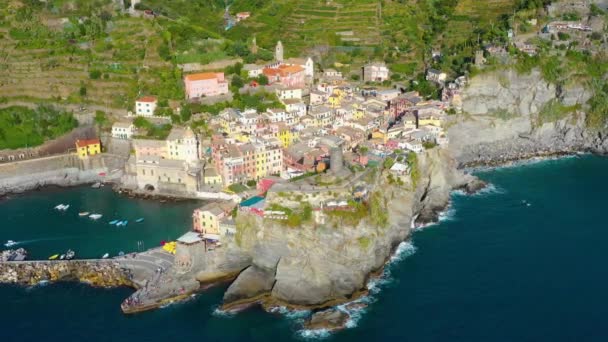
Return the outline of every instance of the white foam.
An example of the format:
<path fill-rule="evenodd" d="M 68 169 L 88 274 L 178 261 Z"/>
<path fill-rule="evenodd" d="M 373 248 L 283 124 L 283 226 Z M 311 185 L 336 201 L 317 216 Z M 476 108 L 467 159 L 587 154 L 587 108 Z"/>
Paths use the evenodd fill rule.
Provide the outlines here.
<path fill-rule="evenodd" d="M 231 318 L 235 316 L 237 312 L 221 310 L 219 306 L 213 310 L 212 315 L 216 317 L 229 318 Z"/>
<path fill-rule="evenodd" d="M 306 339 L 325 339 L 330 337 L 331 336 L 330 332 L 326 329 L 312 330 L 304 329 L 299 331 L 298 330 L 298 335 L 303 338 Z"/>

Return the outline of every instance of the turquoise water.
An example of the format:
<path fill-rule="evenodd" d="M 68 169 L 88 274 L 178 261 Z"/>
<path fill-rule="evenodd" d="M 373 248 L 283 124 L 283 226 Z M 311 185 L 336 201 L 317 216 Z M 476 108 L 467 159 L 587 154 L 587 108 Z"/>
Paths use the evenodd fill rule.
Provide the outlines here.
<path fill-rule="evenodd" d="M 148 248 L 159 245 L 161 240 L 175 239 L 190 229 L 192 224 L 191 213 L 196 207 L 201 206 L 202 202 L 193 201 L 174 203 L 162 203 L 154 201 L 128 198 L 117 194 L 108 187 L 93 190 L 89 187 L 66 188 L 51 188 L 20 195 L 13 195 L 6 199 L 0 201 L 0 216 L 2 220 L 0 231 L 0 242 L 4 243 L 9 239 L 17 242 L 30 253 L 31 259 L 45 259 L 54 254 L 62 253 L 71 248 L 82 258 L 98 258 L 107 253 L 115 255 L 122 251 L 131 252 L 143 247 Z M 102 213 L 103 217 L 96 221 L 86 217 L 79 217 L 78 212 Z M 107 223 L 115 219 L 128 220 L 128 226 L 119 228 Z M 69 204 L 70 208 L 64 212 L 53 209 L 58 204 Z M 134 221 L 139 218 L 145 218 L 141 224 Z"/>
<path fill-rule="evenodd" d="M 595 157 L 565 159 L 483 172 L 478 175 L 494 184 L 492 190 L 476 196 L 454 195 L 452 207 L 442 222 L 415 233 L 410 244 L 403 244 L 399 258 L 389 266 L 383 279 L 375 283 L 370 297 L 366 299 L 370 306 L 350 324 L 351 328 L 325 338 L 330 341 L 410 340 L 409 341 L 605 341 L 608 337 L 604 322 L 608 316 L 608 273 L 606 269 L 608 230 L 605 220 L 608 186 L 604 179 L 608 166 L 608 159 Z M 214 313 L 221 300 L 224 287 L 214 288 L 185 303 L 133 316 L 123 316 L 118 305 L 132 290 L 126 289 L 95 289 L 79 284 L 55 284 L 27 289 L 13 286 L 0 286 L 0 298 L 6 310 L 0 311 L 0 325 L 3 329 L 3 341 L 167 341 L 175 339 L 209 341 L 280 341 L 303 340 L 296 318 L 289 318 L 252 309 L 234 316 L 224 316 Z M 1 203 L 0 210 L 3 214 L 7 203 Z M 60 202 L 53 197 L 47 205 Z M 24 201 L 29 195 L 14 200 Z"/>

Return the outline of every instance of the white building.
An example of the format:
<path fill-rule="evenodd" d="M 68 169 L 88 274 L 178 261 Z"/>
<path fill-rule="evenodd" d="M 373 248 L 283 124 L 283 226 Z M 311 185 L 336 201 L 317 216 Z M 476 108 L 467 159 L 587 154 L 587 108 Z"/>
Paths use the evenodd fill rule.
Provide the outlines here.
<path fill-rule="evenodd" d="M 136 100 L 135 111 L 136 115 L 141 116 L 153 116 L 157 105 L 157 98 L 152 96 L 145 96 Z"/>
<path fill-rule="evenodd" d="M 362 76 L 364 82 L 382 82 L 389 79 L 389 70 L 385 63 L 377 62 L 371 63 L 363 66 L 363 78 Z"/>
<path fill-rule="evenodd" d="M 302 98 L 302 89 L 300 88 L 279 88 L 275 91 L 279 100 L 285 100 L 296 99 L 301 100 Z"/>
<path fill-rule="evenodd" d="M 124 139 L 131 139 L 136 130 L 135 126 L 132 123 L 128 122 L 117 122 L 113 124 L 112 129 L 112 136 L 113 138 Z"/>
<path fill-rule="evenodd" d="M 249 64 L 245 64 L 243 67 L 243 70 L 247 71 L 248 77 L 251 78 L 256 78 L 262 74 L 264 67 L 264 65 Z"/>

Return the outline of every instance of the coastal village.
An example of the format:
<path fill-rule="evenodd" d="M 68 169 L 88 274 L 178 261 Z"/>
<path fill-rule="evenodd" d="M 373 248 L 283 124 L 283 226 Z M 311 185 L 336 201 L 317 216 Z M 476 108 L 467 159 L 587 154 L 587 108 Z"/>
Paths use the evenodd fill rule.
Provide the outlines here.
<path fill-rule="evenodd" d="M 270 298 L 280 265 L 285 288 L 320 274 L 340 273 L 346 266 L 335 261 L 335 254 L 347 254 L 360 263 L 365 278 L 383 266 L 398 241 L 403 241 L 420 215 L 428 214 L 430 222 L 449 203 L 449 192 L 457 188 L 472 194 L 486 184 L 455 169 L 451 158 L 449 129 L 460 121 L 475 120 L 463 109 L 464 95 L 474 75 L 515 64 L 566 49 L 594 56 L 605 53 L 607 46 L 605 23 L 594 17 L 572 17 L 576 4 L 548 5 L 549 16 L 541 20 L 531 17 L 509 29 L 504 41 L 496 40 L 474 48 L 470 57 L 471 70 L 455 72 L 441 62 L 443 52 L 433 51 L 419 78 L 392 77 L 395 71 L 390 61 L 370 57 L 356 72 L 343 73 L 339 63 L 321 63 L 317 54 L 286 58 L 288 41 L 273 40 L 273 59 L 233 60 L 216 68 L 192 68 L 186 62 L 177 73 L 180 101 L 158 93 L 139 90 L 124 114 L 88 118 L 89 130 L 72 134 L 62 152 L 44 152 L 44 148 L 28 148 L 0 151 L 0 165 L 58 157 L 59 169 L 78 169 L 75 183 L 56 181 L 63 186 L 94 183 L 95 189 L 109 183 L 122 195 L 162 200 L 179 199 L 199 200 L 180 236 L 146 251 L 69 262 L 61 253 L 46 260 L 26 261 L 26 249 L 9 250 L 0 255 L 0 281 L 32 285 L 45 281 L 75 278 L 99 286 L 132 286 L 138 290 L 121 304 L 123 313 L 136 313 L 188 298 L 191 294 L 212 283 L 246 275 L 256 291 L 242 290 L 237 278 L 224 298 L 227 309 Z M 365 279 L 346 276 L 337 281 L 329 276 L 318 283 L 349 289 L 337 295 L 332 293 L 316 302 L 293 304 L 318 310 L 353 299 Z M 327 258 L 327 268 L 313 269 L 282 249 L 278 242 L 305 240 L 306 248 L 317 248 L 327 255 L 303 255 L 307 258 Z M 227 7 L 223 27 L 234 30 L 251 21 L 255 12 L 238 12 L 232 16 Z M 255 260 L 244 236 L 263 241 L 275 250 L 256 254 Z M 342 234 L 340 242 L 331 241 L 331 228 L 358 227 Z M 389 214 L 413 223 L 401 232 L 390 219 Z M 257 56 L 259 47 L 253 34 L 245 47 L 252 56 Z M 292 304 L 286 294 L 279 292 L 273 305 Z M 148 21 L 160 15 L 151 10 L 134 11 Z M 418 81 L 428 83 L 434 95 L 415 90 Z M 78 215 L 97 221 L 103 214 L 82 212 Z M 179 115 L 193 108 L 222 108 L 216 111 L 196 110 L 186 116 Z M 107 222 L 118 227 L 128 225 L 126 218 Z M 256 100 L 237 107 L 241 96 Z M 458 132 L 452 130 L 452 147 L 458 144 Z M 425 207 L 428 197 L 444 197 Z M 53 180 L 73 177 L 62 171 Z M 54 208 L 64 213 L 70 205 L 61 204 Z M 431 187 L 431 176 L 439 178 L 439 186 Z M 421 179 L 421 170 L 427 171 L 428 183 Z M 406 212 L 394 208 L 400 199 Z M 487 117 L 508 120 L 488 111 Z M 11 175 L 17 179 L 21 169 L 16 167 Z M 18 245 L 10 239 L 5 247 Z M 367 247 L 379 241 L 377 249 Z M 576 102 L 573 111 L 583 107 Z M 42 172 L 54 172 L 45 166 Z"/>
<path fill-rule="evenodd" d="M 112 127 L 112 137 L 132 141 L 132 151 L 122 181 L 123 187 L 144 193 L 172 196 L 222 200 L 208 204 L 194 212 L 192 231 L 198 235 L 198 240 L 218 242 L 235 233 L 234 216 L 242 209 L 264 216 L 287 220 L 289 210 L 272 210 L 273 204 L 264 200 L 268 192 L 276 193 L 284 189 L 329 192 L 319 188 L 346 183 L 354 186 L 352 179 L 382 165 L 406 182 L 413 166 L 408 154 L 420 153 L 429 148 L 443 148 L 450 142 L 443 127 L 449 111 L 453 113 L 460 111 L 459 90 L 467 84 L 464 76 L 446 85 L 447 74 L 430 69 L 426 78 L 445 88 L 443 101 L 427 100 L 415 92 L 406 92 L 402 89 L 374 86 L 390 79 L 390 72 L 385 63 L 370 62 L 361 69 L 361 82 L 353 83 L 343 78 L 340 72 L 332 69 L 317 71 L 311 58 L 284 58 L 283 45 L 278 41 L 275 50 L 275 60 L 266 64 L 248 64 L 243 66 L 250 81 L 242 87 L 249 91 L 274 93 L 282 106 L 259 112 L 254 108 L 242 110 L 227 108 L 208 120 L 211 136 L 203 137 L 188 126 L 174 126 L 164 140 L 140 138 L 133 122 L 116 122 Z M 212 101 L 229 93 L 229 81 L 222 71 L 186 74 L 183 79 L 186 99 L 190 101 Z M 136 102 L 133 115 L 152 119 L 159 103 L 153 93 L 139 98 Z M 319 207 L 349 210 L 349 202 L 356 198 L 354 194 L 350 197 L 315 203 Z M 80 144 L 90 144 L 89 155 L 97 154 L 98 139 Z M 269 82 L 261 86 L 257 80 L 262 74 Z"/>

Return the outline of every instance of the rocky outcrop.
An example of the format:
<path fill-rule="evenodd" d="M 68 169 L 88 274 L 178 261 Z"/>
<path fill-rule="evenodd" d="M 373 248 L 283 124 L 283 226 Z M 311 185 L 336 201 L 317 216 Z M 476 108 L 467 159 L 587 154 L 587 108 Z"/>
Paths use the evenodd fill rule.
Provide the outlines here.
<path fill-rule="evenodd" d="M 586 125 L 584 111 L 591 94 L 582 84 L 571 82 L 563 86 L 557 87 L 544 81 L 537 70 L 524 76 L 514 71 L 499 71 L 485 74 L 472 78 L 463 93 L 463 114 L 455 117 L 449 125 L 448 134 L 450 141 L 449 149 L 460 166 L 499 165 L 536 156 L 548 156 L 581 151 L 590 151 L 604 153 L 608 150 L 608 142 L 603 134 L 589 130 Z M 550 103 L 558 104 L 562 108 L 572 108 L 570 113 L 563 113 L 550 122 L 539 117 L 540 110 L 545 110 Z"/>
<path fill-rule="evenodd" d="M 335 309 L 329 309 L 324 311 L 318 312 L 312 315 L 310 319 L 304 325 L 306 329 L 313 330 L 326 330 L 330 332 L 340 330 L 344 328 L 347 322 L 350 318 L 348 314 L 342 311 Z"/>
<path fill-rule="evenodd" d="M 261 268 L 255 265 L 252 265 L 243 271 L 235 281 L 230 286 L 224 295 L 224 302 L 229 303 L 237 303 L 244 300 L 250 300 L 271 291 L 275 281 L 275 272 L 272 270 Z"/>

